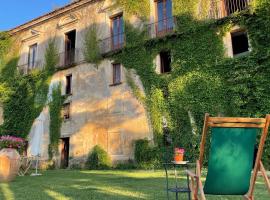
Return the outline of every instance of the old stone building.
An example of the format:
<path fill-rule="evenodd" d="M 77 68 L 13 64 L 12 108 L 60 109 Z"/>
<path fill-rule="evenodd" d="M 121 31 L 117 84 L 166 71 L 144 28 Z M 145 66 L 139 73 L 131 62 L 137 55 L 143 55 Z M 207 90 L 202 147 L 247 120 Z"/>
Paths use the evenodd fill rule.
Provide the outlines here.
<path fill-rule="evenodd" d="M 143 105 L 136 99 L 127 83 L 125 75 L 127 71 L 120 63 L 116 63 L 112 60 L 104 60 L 97 66 L 93 64 L 85 62 L 83 54 L 84 44 L 84 36 L 88 28 L 95 24 L 98 30 L 98 35 L 102 49 L 102 54 L 121 48 L 124 44 L 124 36 L 121 28 L 123 21 L 123 11 L 118 8 L 112 8 L 112 2 L 107 1 L 80 0 L 82 1 L 76 1 L 66 6 L 26 23 L 11 30 L 12 35 L 20 38 L 21 44 L 20 57 L 18 65 L 18 69 L 25 74 L 30 72 L 34 69 L 40 69 L 44 66 L 45 58 L 45 51 L 49 41 L 54 38 L 59 52 L 59 71 L 53 76 L 52 83 L 56 82 L 60 82 L 62 87 L 62 95 L 69 95 L 63 106 L 63 115 L 64 119 L 61 130 L 61 144 L 59 148 L 60 155 L 58 161 L 67 166 L 74 163 L 83 163 L 90 150 L 96 145 L 99 145 L 107 151 L 111 157 L 113 161 L 120 161 L 133 159 L 133 144 L 135 140 L 144 138 L 153 139 L 152 133 L 147 114 Z M 45 117 L 44 119 L 45 133 L 42 140 L 42 149 L 41 156 L 44 160 L 48 159 L 49 129 L 49 119 L 48 108 L 44 108 L 43 113 Z M 132 77 L 138 86 L 142 88 L 141 82 L 136 74 L 132 73 Z M 35 133 L 29 133 L 29 141 L 30 147 Z M 112 33 L 111 26 L 117 26 L 116 31 Z M 114 34 L 114 38 L 112 42 L 112 34 Z M 133 19 L 135 23 L 137 19 Z"/>
<path fill-rule="evenodd" d="M 13 36 L 19 38 L 21 46 L 18 70 L 26 75 L 35 69 L 43 69 L 45 61 L 45 51 L 50 40 L 55 40 L 59 55 L 58 71 L 54 75 L 51 84 L 58 82 L 62 85 L 62 94 L 68 96 L 63 106 L 63 115 L 64 121 L 61 128 L 61 142 L 59 149 L 58 163 L 67 166 L 71 164 L 84 162 L 89 152 L 95 145 L 99 145 L 107 151 L 114 162 L 133 159 L 134 140 L 146 138 L 153 141 L 153 135 L 149 117 L 143 104 L 136 98 L 127 82 L 126 74 L 130 73 L 133 80 L 143 93 L 144 91 L 141 81 L 134 71 L 129 71 L 120 63 L 105 58 L 98 65 L 86 62 L 84 51 L 85 36 L 90 27 L 96 27 L 100 50 L 103 56 L 112 52 L 121 50 L 126 44 L 124 21 L 128 21 L 133 26 L 139 29 L 147 28 L 149 38 L 162 37 L 174 31 L 175 27 L 175 17 L 173 17 L 173 0 L 150 0 L 150 15 L 147 22 L 143 21 L 138 17 L 125 14 L 123 9 L 115 4 L 114 0 L 78 0 L 15 28 L 9 31 Z M 246 31 L 237 26 L 224 36 L 224 45 L 227 57 L 233 57 L 251 51 Z M 171 71 L 171 59 L 170 51 L 166 50 L 157 53 L 156 57 L 153 61 L 153 66 L 157 74 L 167 73 Z M 41 157 L 46 160 L 48 156 L 49 134 L 49 117 L 47 106 L 43 111 L 41 117 L 43 121 L 44 129 Z M 230 6 L 223 5 L 224 1 L 218 1 L 216 8 L 217 12 L 206 11 L 208 17 L 218 19 L 235 12 Z M 250 1 L 244 0 L 236 9 L 245 9 Z M 29 144 L 35 137 L 35 130 L 29 134 Z M 198 9 L 198 20 L 202 11 Z M 236 4 L 232 0 L 230 4 Z"/>

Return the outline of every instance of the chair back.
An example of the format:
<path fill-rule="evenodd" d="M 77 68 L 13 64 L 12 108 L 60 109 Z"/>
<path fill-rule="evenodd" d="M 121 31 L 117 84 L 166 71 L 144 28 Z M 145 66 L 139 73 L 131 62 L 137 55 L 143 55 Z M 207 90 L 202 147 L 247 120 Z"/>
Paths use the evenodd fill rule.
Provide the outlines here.
<path fill-rule="evenodd" d="M 213 128 L 211 132 L 211 143 L 208 167 L 208 172 L 205 184 L 204 189 L 205 194 L 233 195 L 243 195 L 247 193 L 249 189 L 254 157 L 254 153 L 256 142 L 256 138 L 260 130 L 256 128 Z"/>
<path fill-rule="evenodd" d="M 206 138 L 208 131 L 211 132 L 210 147 L 208 169 L 204 190 L 205 194 L 222 195 L 244 195 L 252 192 L 256 179 L 259 168 L 264 146 L 268 132 L 270 120 L 270 115 L 267 115 L 266 118 L 250 118 L 216 117 L 210 117 L 206 113 L 203 130 L 202 139 L 200 146 L 200 158 L 199 160 L 200 168 L 202 168 Z M 258 147 L 258 151 L 256 155 L 256 161 L 253 169 L 254 157 L 254 153 L 256 144 L 256 140 L 261 131 L 261 138 Z"/>

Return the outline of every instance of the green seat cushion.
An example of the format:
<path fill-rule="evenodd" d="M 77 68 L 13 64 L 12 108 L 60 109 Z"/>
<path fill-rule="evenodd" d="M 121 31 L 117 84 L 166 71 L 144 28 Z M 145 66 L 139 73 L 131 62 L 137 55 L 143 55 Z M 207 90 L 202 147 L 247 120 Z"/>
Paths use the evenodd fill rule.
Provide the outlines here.
<path fill-rule="evenodd" d="M 249 189 L 254 156 L 254 150 L 256 142 L 257 132 L 258 134 L 259 129 L 255 128 L 213 128 L 212 131 L 209 160 L 208 167 L 208 171 L 205 184 L 204 189 L 205 194 L 224 195 L 243 195 L 247 193 Z"/>

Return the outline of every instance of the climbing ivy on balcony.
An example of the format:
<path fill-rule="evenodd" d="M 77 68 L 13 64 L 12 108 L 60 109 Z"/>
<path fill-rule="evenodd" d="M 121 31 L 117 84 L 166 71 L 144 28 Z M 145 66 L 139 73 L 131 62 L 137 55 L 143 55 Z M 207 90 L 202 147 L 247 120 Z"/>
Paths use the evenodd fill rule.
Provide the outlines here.
<path fill-rule="evenodd" d="M 150 1 L 148 0 L 142 0 L 138 1 L 130 0 L 116 0 L 116 6 L 120 6 L 123 8 L 124 12 L 124 14 L 128 17 L 134 15 L 143 19 L 148 19 L 150 14 Z"/>
<path fill-rule="evenodd" d="M 87 62 L 96 64 L 97 65 L 101 62 L 102 58 L 99 45 L 98 37 L 97 33 L 98 35 L 97 24 L 96 26 L 95 24 L 88 28 L 84 37 L 84 57 Z"/>

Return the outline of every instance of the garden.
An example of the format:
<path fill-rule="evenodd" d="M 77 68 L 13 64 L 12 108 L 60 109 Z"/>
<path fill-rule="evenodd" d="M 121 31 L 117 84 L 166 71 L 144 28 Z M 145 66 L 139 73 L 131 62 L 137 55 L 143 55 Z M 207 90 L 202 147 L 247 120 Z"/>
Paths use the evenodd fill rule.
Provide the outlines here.
<path fill-rule="evenodd" d="M 0 183 L 0 199 L 7 200 L 41 200 L 45 199 L 66 200 L 81 199 L 163 199 L 167 198 L 165 173 L 162 162 L 173 159 L 173 147 L 185 147 L 185 158 L 193 162 L 199 158 L 201 136 L 203 124 L 203 116 L 207 112 L 215 116 L 219 115 L 228 116 L 263 117 L 270 111 L 269 94 L 269 62 L 270 58 L 269 43 L 269 17 L 270 5 L 268 1 L 257 0 L 258 6 L 251 10 L 241 12 L 220 20 L 203 22 L 195 20 L 192 10 L 183 11 L 179 9 L 184 1 L 175 4 L 174 12 L 178 21 L 176 34 L 167 36 L 161 39 L 146 39 L 145 32 L 139 31 L 126 22 L 125 27 L 127 45 L 123 51 L 109 54 L 102 58 L 98 52 L 92 51 L 86 55 L 88 62 L 97 63 L 102 59 L 111 59 L 123 64 L 129 70 L 134 69 L 141 78 L 146 94 L 142 93 L 127 73 L 127 81 L 137 99 L 145 106 L 149 114 L 154 136 L 154 140 L 152 145 L 146 140 L 135 141 L 135 160 L 128 163 L 113 166 L 104 150 L 97 146 L 89 155 L 84 168 L 64 170 L 57 169 L 40 171 L 41 176 L 30 176 L 31 170 L 27 176 L 18 177 L 10 183 Z M 17 149 L 23 155 L 24 141 L 34 120 L 48 103 L 51 121 L 49 129 L 50 135 L 49 160 L 58 152 L 61 123 L 61 110 L 64 98 L 61 94 L 60 86 L 53 89 L 51 102 L 47 103 L 47 95 L 51 78 L 56 71 L 57 51 L 54 40 L 50 41 L 45 54 L 46 62 L 43 71 L 34 71 L 27 75 L 23 76 L 17 72 L 18 52 L 16 42 L 11 39 L 7 33 L 0 33 L 0 101 L 4 114 L 4 124 L 0 126 L 0 149 L 7 148 Z M 239 25 L 248 31 L 252 50 L 246 55 L 232 59 L 224 57 L 224 49 L 222 37 L 234 27 Z M 173 56 L 171 73 L 163 76 L 156 74 L 153 68 L 153 61 L 157 54 L 164 50 L 170 50 Z M 269 199 L 269 195 L 263 179 L 260 175 L 257 180 L 254 193 L 255 199 L 264 200 Z M 267 138 L 262 155 L 262 161 L 268 170 L 270 169 L 270 137 Z M 88 49 L 97 49 L 97 39 L 95 29 L 89 31 Z M 229 196 L 206 196 L 211 200 L 239 200 L 243 197 Z M 130 12 L 137 12 L 141 7 L 136 3 L 129 7 Z M 186 184 L 185 170 L 178 179 L 182 185 Z M 167 136 L 162 125 L 163 118 L 167 119 Z M 174 185 L 173 172 L 169 172 L 169 182 Z M 210 150 L 209 139 L 204 146 L 207 154 Z M 202 170 L 202 182 L 206 181 L 206 169 Z M 192 9 L 194 4 L 189 1 L 187 8 Z M 207 166 L 209 158 L 206 156 L 205 162 L 200 164 Z M 55 168 L 53 164 L 47 168 Z M 170 146 L 168 153 L 166 145 Z M 179 153 L 184 153 L 182 148 Z M 257 122 L 253 126 L 259 126 Z M 196 166 L 192 165 L 193 171 Z M 135 11 L 130 8 L 134 7 Z"/>

